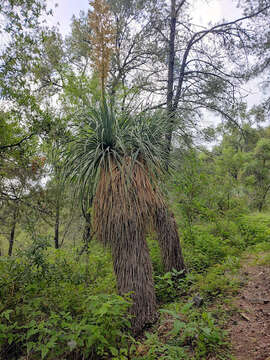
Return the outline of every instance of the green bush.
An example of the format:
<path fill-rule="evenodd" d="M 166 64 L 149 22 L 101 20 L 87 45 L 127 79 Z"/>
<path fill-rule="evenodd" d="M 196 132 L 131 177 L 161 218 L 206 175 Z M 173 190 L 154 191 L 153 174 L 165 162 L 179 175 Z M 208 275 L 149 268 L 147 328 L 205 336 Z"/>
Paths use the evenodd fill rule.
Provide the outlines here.
<path fill-rule="evenodd" d="M 160 275 L 164 274 L 164 270 L 161 258 L 161 255 L 158 241 L 155 234 L 150 234 L 152 235 L 148 236 L 147 241 L 149 249 L 152 262 L 153 266 L 154 273 Z"/>
<path fill-rule="evenodd" d="M 179 271 L 173 270 L 172 272 L 168 272 L 162 275 L 154 275 L 155 290 L 158 302 L 164 303 L 175 300 L 175 298 L 179 297 L 184 294 L 185 294 L 189 287 L 189 277 L 187 276 L 183 277 L 183 271 Z"/>
<path fill-rule="evenodd" d="M 270 218 L 269 214 L 253 213 L 253 214 L 242 216 L 238 218 L 238 224 L 241 235 L 245 242 L 246 246 L 254 245 L 259 243 L 266 242 L 270 241 Z"/>
<path fill-rule="evenodd" d="M 183 241 L 184 245 L 184 249 L 183 250 L 187 265 L 190 270 L 198 272 L 202 272 L 211 266 L 217 263 L 221 263 L 228 255 L 234 255 L 237 250 L 232 247 L 229 243 L 220 236 L 215 236 L 209 232 L 209 229 L 205 229 L 199 226 L 194 226 L 191 233 L 190 232 L 184 233 Z"/>
<path fill-rule="evenodd" d="M 193 291 L 200 293 L 203 298 L 207 300 L 211 300 L 215 299 L 219 297 L 224 297 L 229 295 L 236 294 L 240 283 L 240 280 L 238 276 L 234 274 L 240 266 L 238 257 L 228 256 L 223 264 L 217 264 L 209 269 L 207 273 L 202 275 L 197 273 L 197 281 L 193 287 Z"/>
<path fill-rule="evenodd" d="M 176 345 L 168 341 L 165 343 L 161 342 L 160 337 L 159 339 L 158 333 L 146 333 L 146 339 L 143 344 L 138 347 L 137 355 L 131 359 L 136 360 L 155 360 L 159 359 L 164 360 L 188 360 L 189 358 L 182 346 Z"/>
<path fill-rule="evenodd" d="M 192 303 L 188 303 L 180 307 L 178 312 L 167 310 L 160 310 L 173 318 L 173 327 L 170 333 L 171 337 L 169 343 L 176 345 L 182 349 L 190 346 L 194 351 L 194 359 L 204 359 L 208 358 L 210 354 L 216 354 L 222 351 L 223 353 L 227 345 L 226 340 L 226 333 L 218 327 L 210 312 L 195 310 Z"/>
<path fill-rule="evenodd" d="M 0 358 L 12 360 L 26 355 L 28 360 L 45 359 L 79 359 L 83 358 L 92 359 L 127 359 L 128 355 L 130 337 L 129 333 L 130 321 L 128 313 L 130 302 L 128 297 L 124 298 L 113 293 L 114 285 L 112 278 L 111 265 L 105 255 L 102 261 L 96 262 L 92 267 L 92 259 L 88 263 L 89 270 L 85 272 L 86 264 L 77 262 L 75 254 L 47 248 L 46 242 L 39 239 L 25 252 L 20 257 L 12 258 L 0 258 Z M 110 289 L 107 295 L 101 292 L 110 281 Z M 91 279 L 85 278 L 87 273 Z"/>
<path fill-rule="evenodd" d="M 116 295 L 107 295 L 85 296 L 80 302 L 80 307 L 67 309 L 63 305 L 63 311 L 60 303 L 54 311 L 47 298 L 43 299 L 45 294 L 41 294 L 43 298 L 35 296 L 31 301 L 29 298 L 22 304 L 17 304 L 14 310 L 5 310 L 0 313 L 0 349 L 1 359 L 17 359 L 17 355 L 27 355 L 28 359 L 63 359 L 69 356 L 76 359 L 83 356 L 91 358 L 106 358 L 109 356 L 119 360 L 121 355 L 127 355 L 128 331 L 130 324 L 126 314 L 129 305 L 129 301 Z M 61 295 L 66 296 L 62 289 Z M 69 288 L 68 291 L 75 290 Z"/>

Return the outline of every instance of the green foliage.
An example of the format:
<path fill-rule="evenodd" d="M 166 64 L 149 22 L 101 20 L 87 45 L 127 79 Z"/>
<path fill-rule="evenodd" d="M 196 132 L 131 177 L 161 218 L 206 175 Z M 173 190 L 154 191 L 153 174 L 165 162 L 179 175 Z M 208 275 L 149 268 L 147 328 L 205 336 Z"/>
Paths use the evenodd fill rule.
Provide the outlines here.
<path fill-rule="evenodd" d="M 142 346 L 138 348 L 142 353 L 147 353 L 142 356 L 137 357 L 134 359 L 151 360 L 159 359 L 174 360 L 178 359 L 181 360 L 193 359 L 205 359 L 214 354 L 220 359 L 229 359 L 226 356 L 227 351 L 226 332 L 219 328 L 211 313 L 208 312 L 195 310 L 192 303 L 188 303 L 177 308 L 177 311 L 173 310 L 159 310 L 164 314 L 160 328 L 169 326 L 171 329 L 164 340 L 158 336 L 158 333 L 146 333 L 146 339 Z M 189 347 L 193 348 L 192 355 L 189 354 Z"/>
<path fill-rule="evenodd" d="M 149 249 L 150 254 L 153 266 L 154 273 L 158 275 L 160 275 L 164 273 L 161 257 L 161 254 L 158 242 L 154 234 L 151 234 L 151 235 L 147 237 L 147 242 Z"/>
<path fill-rule="evenodd" d="M 226 333 L 218 327 L 210 312 L 201 311 L 194 310 L 192 303 L 188 303 L 179 309 L 179 313 L 175 313 L 174 311 L 164 310 L 164 312 L 170 314 L 174 319 L 173 328 L 171 331 L 172 335 L 181 346 L 191 345 L 194 350 L 194 359 L 204 359 L 211 354 L 223 352 L 224 349 L 227 344 L 225 340 L 226 336 Z"/>
<path fill-rule="evenodd" d="M 246 246 L 253 245 L 260 243 L 270 241 L 270 222 L 268 214 L 254 213 L 253 214 L 242 216 L 238 219 L 238 224 L 241 235 L 245 242 Z"/>
<path fill-rule="evenodd" d="M 112 293 L 103 294 L 107 287 L 113 282 L 110 276 L 102 285 L 103 277 L 112 272 L 111 267 L 105 269 L 106 261 L 99 265 L 95 258 L 87 273 L 84 264 L 78 264 L 74 255 L 52 249 L 48 249 L 46 239 L 36 239 L 32 246 L 15 259 L 0 258 L 0 354 L 3 359 L 16 359 L 22 355 L 26 355 L 30 359 L 62 359 L 69 358 L 76 359 L 81 357 L 100 358 L 127 359 L 130 338 L 129 331 L 130 324 L 127 312 L 131 302 L 128 297 L 124 298 Z M 88 274 L 89 278 L 84 277 Z"/>
<path fill-rule="evenodd" d="M 188 357 L 185 351 L 181 346 L 170 343 L 170 341 L 166 342 L 161 342 L 160 338 L 159 338 L 157 333 L 146 333 L 146 339 L 144 343 L 138 349 L 139 354 L 143 353 L 143 355 L 135 356 L 133 360 L 154 360 L 158 359 L 167 360 L 187 360 Z"/>
<path fill-rule="evenodd" d="M 183 277 L 183 271 L 179 271 L 173 270 L 172 272 L 168 272 L 162 275 L 154 275 L 155 289 L 158 302 L 159 300 L 162 304 L 167 302 L 172 301 L 176 298 L 184 294 L 188 289 L 188 281 L 187 277 Z"/>
<path fill-rule="evenodd" d="M 201 274 L 195 275 L 197 281 L 193 286 L 193 290 L 200 293 L 205 299 L 209 300 L 213 300 L 225 297 L 229 295 L 236 294 L 240 283 L 240 281 L 237 275 L 233 273 L 239 268 L 239 257 L 228 256 L 226 260 L 223 264 L 218 264 L 209 269 L 205 274 Z"/>
<path fill-rule="evenodd" d="M 115 165 L 122 171 L 122 165 L 126 163 L 127 158 L 131 159 L 130 172 L 132 174 L 132 166 L 137 163 L 145 163 L 142 165 L 147 166 L 149 176 L 160 172 L 164 169 L 166 157 L 162 140 L 167 128 L 164 117 L 159 114 L 150 117 L 147 113 L 137 117 L 133 117 L 126 114 L 116 114 L 114 109 L 104 101 L 97 109 L 88 106 L 87 112 L 81 115 L 81 123 L 76 126 L 76 135 L 73 140 L 68 146 L 65 155 L 65 172 L 64 176 L 78 189 L 79 194 L 91 194 L 98 182 L 101 170 L 102 168 L 110 173 Z"/>
<path fill-rule="evenodd" d="M 207 174 L 204 161 L 199 156 L 199 154 L 191 150 L 188 152 L 184 153 L 180 162 L 176 164 L 177 170 L 174 174 L 172 184 L 174 199 L 177 205 L 177 209 L 180 210 L 184 218 L 185 225 L 190 227 L 198 218 L 205 219 L 212 219 L 214 215 L 211 204 L 213 203 L 213 192 L 209 192 L 209 175 Z"/>
<path fill-rule="evenodd" d="M 210 223 L 206 225 L 194 225 L 190 232 L 190 229 L 186 229 L 183 234 L 183 239 L 184 245 L 183 249 L 187 264 L 189 269 L 198 272 L 202 272 L 209 267 L 217 263 L 222 263 L 228 255 L 240 255 L 241 250 L 245 248 L 245 244 L 239 235 L 237 225 L 231 221 L 224 221 L 222 224 L 221 222 L 215 223 Z"/>

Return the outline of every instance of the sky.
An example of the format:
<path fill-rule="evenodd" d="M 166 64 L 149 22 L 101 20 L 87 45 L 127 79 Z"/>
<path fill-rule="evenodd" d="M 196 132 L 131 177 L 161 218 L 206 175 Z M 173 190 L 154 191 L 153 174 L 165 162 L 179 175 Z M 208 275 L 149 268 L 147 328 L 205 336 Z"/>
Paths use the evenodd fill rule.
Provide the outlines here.
<path fill-rule="evenodd" d="M 230 20 L 237 17 L 241 14 L 240 10 L 236 8 L 234 0 L 194 0 L 194 13 L 196 22 L 206 26 L 210 21 L 214 22 L 219 21 L 223 18 L 229 19 Z M 59 22 L 61 32 L 65 35 L 69 33 L 71 19 L 73 15 L 78 16 L 81 9 L 82 10 L 87 11 L 89 7 L 89 0 L 48 0 L 48 7 L 54 9 L 54 15 L 52 19 L 50 19 L 50 24 L 55 25 Z M 55 4 L 59 5 L 55 8 Z"/>
<path fill-rule="evenodd" d="M 87 11 L 89 7 L 89 0 L 48 0 L 48 8 L 52 8 L 54 13 L 53 18 L 49 19 L 49 23 L 56 26 L 58 22 L 59 24 L 60 30 L 63 35 L 67 35 L 70 30 L 71 19 L 73 15 L 78 16 L 81 10 Z M 57 8 L 54 4 L 58 4 Z"/>

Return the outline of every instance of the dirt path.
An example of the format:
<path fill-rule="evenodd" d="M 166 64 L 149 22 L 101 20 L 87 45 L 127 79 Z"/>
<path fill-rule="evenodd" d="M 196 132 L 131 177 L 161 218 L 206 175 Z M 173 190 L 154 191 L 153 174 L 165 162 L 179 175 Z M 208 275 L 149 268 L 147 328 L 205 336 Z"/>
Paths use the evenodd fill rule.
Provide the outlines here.
<path fill-rule="evenodd" d="M 270 264 L 264 265 L 254 265 L 254 258 L 249 258 L 243 266 L 242 272 L 242 276 L 247 279 L 246 285 L 241 289 L 239 294 L 234 303 L 240 310 L 230 322 L 229 330 L 232 346 L 232 353 L 237 360 L 270 360 Z"/>

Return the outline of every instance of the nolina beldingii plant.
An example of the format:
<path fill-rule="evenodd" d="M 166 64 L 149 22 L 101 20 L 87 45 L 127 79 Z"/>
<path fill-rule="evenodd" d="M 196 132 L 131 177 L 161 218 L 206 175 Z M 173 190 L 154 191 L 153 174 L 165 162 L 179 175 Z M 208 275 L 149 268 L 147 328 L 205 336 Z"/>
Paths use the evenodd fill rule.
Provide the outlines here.
<path fill-rule="evenodd" d="M 132 324 L 134 332 L 139 332 L 145 325 L 154 321 L 156 317 L 156 302 L 152 274 L 152 265 L 146 241 L 146 236 L 151 225 L 160 230 L 157 219 L 158 214 L 165 213 L 166 207 L 158 187 L 158 181 L 165 168 L 164 137 L 166 130 L 166 122 L 160 114 L 149 117 L 144 115 L 136 117 L 116 115 L 104 100 L 98 109 L 90 109 L 77 129 L 74 138 L 67 149 L 65 166 L 66 170 L 66 177 L 75 185 L 79 193 L 84 196 L 90 193 L 94 195 L 93 212 L 94 230 L 98 239 L 106 246 L 110 247 L 112 252 L 114 269 L 116 275 L 118 291 L 122 294 L 131 292 L 133 301 L 131 312 L 133 316 Z"/>

